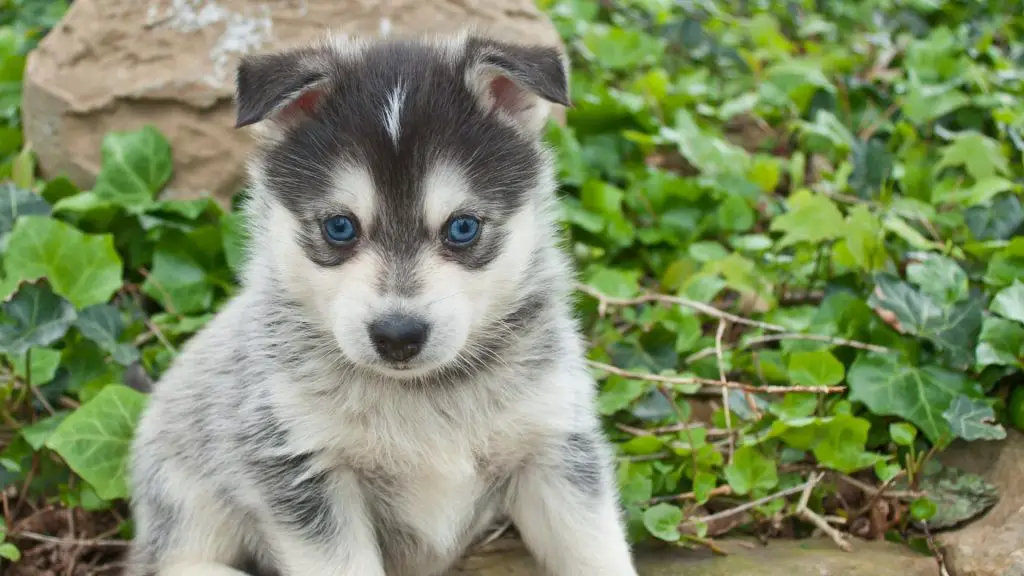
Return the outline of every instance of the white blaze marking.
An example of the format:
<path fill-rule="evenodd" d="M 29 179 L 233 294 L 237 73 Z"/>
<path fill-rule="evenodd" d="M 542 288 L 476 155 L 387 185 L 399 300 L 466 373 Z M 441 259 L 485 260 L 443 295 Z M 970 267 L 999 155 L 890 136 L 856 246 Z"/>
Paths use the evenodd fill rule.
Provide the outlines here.
<path fill-rule="evenodd" d="M 389 95 L 383 121 L 393 144 L 397 147 L 400 134 L 400 126 L 399 121 L 402 108 L 406 94 L 405 87 L 399 84 Z"/>
<path fill-rule="evenodd" d="M 332 199 L 339 209 L 343 208 L 353 212 L 363 226 L 367 226 L 371 222 L 376 205 L 375 198 L 376 192 L 370 172 L 364 166 L 352 165 L 341 165 L 334 170 L 333 177 Z"/>
<path fill-rule="evenodd" d="M 441 161 L 431 167 L 424 181 L 424 203 L 425 217 L 429 226 L 439 230 L 454 212 L 465 207 L 466 203 L 470 198 L 469 185 L 462 171 L 455 165 L 445 161 Z"/>

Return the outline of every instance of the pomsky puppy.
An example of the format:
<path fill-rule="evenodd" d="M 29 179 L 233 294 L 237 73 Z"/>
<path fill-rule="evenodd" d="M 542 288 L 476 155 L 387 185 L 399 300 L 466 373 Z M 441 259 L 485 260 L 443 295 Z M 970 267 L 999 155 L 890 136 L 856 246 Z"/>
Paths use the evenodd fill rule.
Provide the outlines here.
<path fill-rule="evenodd" d="M 553 157 L 541 140 L 551 107 L 570 104 L 566 56 L 556 47 L 511 44 L 467 32 L 453 36 L 370 39 L 333 38 L 301 48 L 243 58 L 237 71 L 237 124 L 258 132 L 258 144 L 249 164 L 250 193 L 245 206 L 249 245 L 240 290 L 186 346 L 156 385 L 138 428 L 131 455 L 132 504 L 136 535 L 129 557 L 128 576 L 433 576 L 446 573 L 469 548 L 504 518 L 513 521 L 531 553 L 551 576 L 636 576 L 614 483 L 611 453 L 593 406 L 595 385 L 585 363 L 585 349 L 571 305 L 573 265 L 560 243 Z"/>

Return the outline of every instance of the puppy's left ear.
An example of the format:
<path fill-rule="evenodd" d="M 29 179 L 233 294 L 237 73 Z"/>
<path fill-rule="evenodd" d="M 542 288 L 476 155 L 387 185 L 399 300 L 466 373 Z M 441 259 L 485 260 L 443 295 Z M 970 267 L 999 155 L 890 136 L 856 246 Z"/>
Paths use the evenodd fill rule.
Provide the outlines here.
<path fill-rule="evenodd" d="M 517 128 L 533 135 L 540 134 L 548 120 L 552 104 L 571 106 L 568 83 L 568 60 L 564 53 L 556 47 L 540 45 L 520 45 L 474 36 L 467 40 L 468 67 L 467 72 L 467 84 L 476 97 L 479 103 L 486 111 L 496 113 Z"/>
<path fill-rule="evenodd" d="M 238 65 L 236 77 L 236 128 L 258 124 L 263 136 L 274 136 L 290 126 L 315 113 L 325 93 L 327 76 L 326 71 L 317 66 L 318 61 L 312 49 L 294 49 L 276 53 L 244 56 Z"/>

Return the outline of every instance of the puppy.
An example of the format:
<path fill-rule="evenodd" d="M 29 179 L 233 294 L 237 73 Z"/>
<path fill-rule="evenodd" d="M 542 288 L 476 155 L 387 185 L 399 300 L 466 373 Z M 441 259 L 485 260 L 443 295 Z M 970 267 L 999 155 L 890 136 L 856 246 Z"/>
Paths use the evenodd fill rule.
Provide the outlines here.
<path fill-rule="evenodd" d="M 551 576 L 637 576 L 620 515 L 610 450 L 593 407 L 594 389 L 571 304 L 572 264 L 559 243 L 552 155 L 540 139 L 552 105 L 569 105 L 566 58 L 555 48 L 504 43 L 467 33 L 449 37 L 377 40 L 333 39 L 295 50 L 244 58 L 237 71 L 237 126 L 252 126 L 260 136 L 249 166 L 251 192 L 245 205 L 249 242 L 240 292 L 187 344 L 156 386 L 138 427 L 131 458 L 132 503 L 136 534 L 129 558 L 128 576 L 235 576 L 252 573 L 291 576 L 433 576 L 443 574 L 496 522 L 511 518 L 533 555 Z"/>

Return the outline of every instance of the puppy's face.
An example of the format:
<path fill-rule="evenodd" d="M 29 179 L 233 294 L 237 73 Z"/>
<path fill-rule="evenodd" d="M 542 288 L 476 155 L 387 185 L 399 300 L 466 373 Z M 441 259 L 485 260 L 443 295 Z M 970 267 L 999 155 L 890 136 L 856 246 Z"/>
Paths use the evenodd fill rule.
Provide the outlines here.
<path fill-rule="evenodd" d="M 535 250 L 550 232 L 545 209 L 553 194 L 552 170 L 539 138 L 551 103 L 568 104 L 565 64 L 559 52 L 551 48 L 514 46 L 465 35 L 439 41 L 341 42 L 243 60 L 238 73 L 238 126 L 253 124 L 263 135 L 252 169 L 261 243 L 254 252 L 268 255 L 274 276 L 333 334 L 344 357 L 350 363 L 391 376 L 413 378 L 490 353 L 476 335 L 487 334 L 492 344 L 510 329 L 510 320 L 530 305 L 516 294 L 536 263 Z"/>

